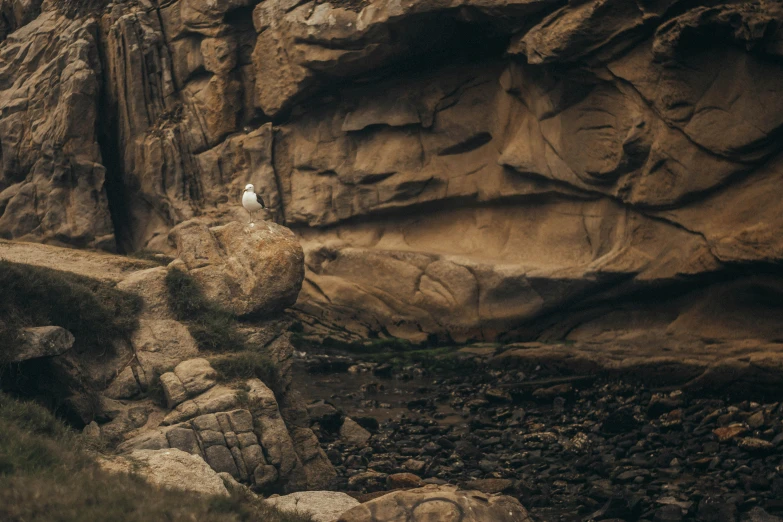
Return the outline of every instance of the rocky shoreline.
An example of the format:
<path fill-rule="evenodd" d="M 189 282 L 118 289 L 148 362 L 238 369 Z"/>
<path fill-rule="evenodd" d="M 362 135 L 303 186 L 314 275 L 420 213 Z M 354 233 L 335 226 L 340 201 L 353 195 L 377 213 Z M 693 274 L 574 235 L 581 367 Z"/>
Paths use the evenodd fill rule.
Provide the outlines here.
<path fill-rule="evenodd" d="M 348 354 L 299 353 L 294 366 L 294 382 L 308 401 L 312 426 L 339 475 L 331 487 L 365 500 L 392 489 L 447 483 L 488 493 L 504 493 L 519 499 L 536 521 L 621 520 L 778 521 L 783 511 L 783 403 L 763 402 L 676 390 L 661 392 L 637 383 L 594 376 L 557 376 L 540 367 L 527 372 L 513 369 L 496 369 L 480 349 L 458 356 L 460 368 L 472 367 L 473 371 L 457 373 L 446 364 L 434 365 L 385 363 L 377 357 Z"/>

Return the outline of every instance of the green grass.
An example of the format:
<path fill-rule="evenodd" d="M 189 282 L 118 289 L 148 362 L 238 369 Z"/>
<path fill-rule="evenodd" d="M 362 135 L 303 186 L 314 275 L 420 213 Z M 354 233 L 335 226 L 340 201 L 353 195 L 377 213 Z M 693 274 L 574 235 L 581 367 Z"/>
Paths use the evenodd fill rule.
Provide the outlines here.
<path fill-rule="evenodd" d="M 460 346 L 442 346 L 436 347 L 425 344 L 417 345 L 403 339 L 395 338 L 370 339 L 362 341 L 348 342 L 329 337 L 325 337 L 320 343 L 309 339 L 298 333 L 291 333 L 292 342 L 297 349 L 306 351 L 315 350 L 338 350 L 360 355 L 360 359 L 367 362 L 388 363 L 397 368 L 418 364 L 428 370 L 446 372 L 474 371 L 476 362 L 471 358 L 457 352 Z"/>
<path fill-rule="evenodd" d="M 145 482 L 138 476 L 111 474 L 100 469 L 82 445 L 81 436 L 71 430 L 39 405 L 29 402 L 20 402 L 0 393 L 0 519 L 4 522 L 79 522 L 89 520 L 109 520 L 119 522 L 144 522 L 164 520 L 171 522 L 249 522 L 254 521 L 277 522 L 312 522 L 309 516 L 282 513 L 253 500 L 237 497 L 208 497 L 182 492 L 159 489 Z"/>
<path fill-rule="evenodd" d="M 252 350 L 239 353 L 216 356 L 209 359 L 210 364 L 218 373 L 218 380 L 225 382 L 237 380 L 246 380 L 252 378 L 258 378 L 268 386 L 276 395 L 282 391 L 282 383 L 277 365 L 264 353 Z"/>
<path fill-rule="evenodd" d="M 178 269 L 170 269 L 167 274 L 165 281 L 167 286 L 169 307 L 176 319 L 185 322 L 201 350 L 213 352 L 239 352 L 247 349 L 243 338 L 237 331 L 237 322 L 233 314 L 212 303 L 207 300 L 197 282 L 192 276 Z"/>
<path fill-rule="evenodd" d="M 370 362 L 388 363 L 397 368 L 418 364 L 423 368 L 430 371 L 449 372 L 473 372 L 476 368 L 476 361 L 472 358 L 458 353 L 459 347 L 439 347 L 435 348 L 414 349 L 406 352 L 390 353 L 380 353 L 368 354 L 364 359 Z"/>
<path fill-rule="evenodd" d="M 248 344 L 238 330 L 239 324 L 235 316 L 206 299 L 197 282 L 192 276 L 178 269 L 170 269 L 166 277 L 169 306 L 176 319 L 184 322 L 201 350 L 214 355 L 208 359 L 219 375 L 219 379 L 224 382 L 254 378 L 258 378 L 278 395 L 282 392 L 282 383 L 277 365 L 261 349 Z"/>
<path fill-rule="evenodd" d="M 75 336 L 78 347 L 83 351 L 103 352 L 115 339 L 128 338 L 138 324 L 138 314 L 141 308 L 141 300 L 138 296 L 118 290 L 109 284 L 70 273 L 4 261 L 0 261 L 0 285 L 3 297 L 0 304 L 0 353 L 12 349 L 20 328 L 26 327 L 56 325 L 67 329 Z"/>
<path fill-rule="evenodd" d="M 367 354 L 400 353 L 410 351 L 420 346 L 406 340 L 398 338 L 381 338 L 350 342 L 337 339 L 328 336 L 319 342 L 315 342 L 308 339 L 297 330 L 292 328 L 291 340 L 296 348 L 304 350 L 315 348 L 322 348 L 332 350 L 339 350 L 357 354 Z"/>

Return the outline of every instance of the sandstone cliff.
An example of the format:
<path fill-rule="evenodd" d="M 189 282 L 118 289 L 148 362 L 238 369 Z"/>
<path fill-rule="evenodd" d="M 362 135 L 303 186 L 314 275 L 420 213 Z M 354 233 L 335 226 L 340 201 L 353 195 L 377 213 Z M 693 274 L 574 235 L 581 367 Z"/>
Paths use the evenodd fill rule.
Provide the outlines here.
<path fill-rule="evenodd" d="M 306 251 L 306 277 L 296 310 L 313 329 L 337 328 L 346 336 L 389 334 L 410 339 L 523 339 L 643 342 L 670 339 L 718 342 L 744 338 L 773 341 L 783 337 L 777 315 L 783 286 L 776 267 L 783 257 L 781 204 L 777 192 L 783 173 L 780 151 L 783 116 L 783 8 L 775 1 L 511 0 L 336 0 L 329 2 L 278 0 L 143 0 L 73 9 L 67 1 L 2 0 L 0 21 L 0 235 L 80 246 L 166 250 L 168 230 L 195 215 L 217 224 L 245 217 L 237 199 L 245 183 L 252 182 L 270 203 L 269 217 L 296 230 Z"/>

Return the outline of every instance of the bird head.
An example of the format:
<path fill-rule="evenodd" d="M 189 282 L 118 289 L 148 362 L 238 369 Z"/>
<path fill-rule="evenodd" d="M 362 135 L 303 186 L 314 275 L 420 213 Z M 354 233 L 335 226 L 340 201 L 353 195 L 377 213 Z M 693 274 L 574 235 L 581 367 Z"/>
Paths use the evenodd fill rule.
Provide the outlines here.
<path fill-rule="evenodd" d="M 245 187 L 245 191 L 249 191 L 254 192 L 254 185 L 250 184 L 247 184 Z"/>

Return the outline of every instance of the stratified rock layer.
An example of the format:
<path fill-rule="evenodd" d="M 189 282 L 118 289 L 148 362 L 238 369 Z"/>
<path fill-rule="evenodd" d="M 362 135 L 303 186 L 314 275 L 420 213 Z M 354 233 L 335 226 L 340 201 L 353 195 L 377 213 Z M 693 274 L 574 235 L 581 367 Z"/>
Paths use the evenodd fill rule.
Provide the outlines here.
<path fill-rule="evenodd" d="M 783 257 L 780 203 L 776 193 L 781 180 L 783 9 L 778 2 L 759 0 L 737 3 L 600 0 L 564 4 L 553 0 L 500 0 L 307 2 L 239 0 L 112 3 L 111 9 L 66 18 L 56 12 L 56 2 L 42 4 L 5 0 L 13 8 L 0 49 L 9 64 L 0 75 L 2 165 L 0 189 L 0 235 L 111 247 L 110 207 L 119 248 L 166 250 L 169 230 L 196 216 L 212 226 L 246 217 L 238 198 L 245 183 L 253 183 L 269 203 L 268 218 L 292 227 L 301 238 L 306 261 L 305 283 L 295 309 L 311 331 L 354 337 L 390 334 L 419 342 L 433 336 L 444 340 L 547 339 L 599 342 L 620 339 L 664 344 L 684 338 L 729 344 L 739 338 L 772 341 L 782 334 L 772 321 L 783 284 L 773 268 Z M 36 60 L 36 44 L 71 60 Z M 58 89 L 37 89 L 43 79 Z"/>

